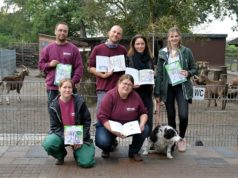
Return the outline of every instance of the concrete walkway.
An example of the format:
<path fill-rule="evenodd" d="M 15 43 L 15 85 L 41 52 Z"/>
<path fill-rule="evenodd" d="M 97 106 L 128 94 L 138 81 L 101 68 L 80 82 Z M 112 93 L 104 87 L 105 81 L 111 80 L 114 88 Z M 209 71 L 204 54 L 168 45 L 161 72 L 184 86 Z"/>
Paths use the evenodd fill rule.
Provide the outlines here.
<path fill-rule="evenodd" d="M 143 162 L 136 162 L 126 157 L 128 148 L 124 146 L 119 147 L 116 151 L 112 153 L 110 159 L 104 159 L 100 157 L 100 152 L 97 148 L 96 157 L 96 166 L 92 168 L 86 169 L 81 168 L 76 165 L 72 156 L 72 151 L 68 148 L 68 154 L 65 160 L 65 164 L 61 166 L 54 165 L 55 161 L 52 157 L 47 156 L 41 146 L 0 146 L 0 177 L 4 178 L 8 177 L 15 178 L 19 177 L 24 178 L 28 177 L 31 178 L 74 178 L 95 178 L 93 177 L 102 178 L 134 178 L 132 177 L 141 178 L 201 178 L 221 178 L 238 177 L 238 147 L 229 148 L 225 147 L 188 147 L 187 151 L 183 153 L 177 152 L 174 153 L 174 159 L 168 160 L 165 155 L 151 154 L 145 157 Z"/>

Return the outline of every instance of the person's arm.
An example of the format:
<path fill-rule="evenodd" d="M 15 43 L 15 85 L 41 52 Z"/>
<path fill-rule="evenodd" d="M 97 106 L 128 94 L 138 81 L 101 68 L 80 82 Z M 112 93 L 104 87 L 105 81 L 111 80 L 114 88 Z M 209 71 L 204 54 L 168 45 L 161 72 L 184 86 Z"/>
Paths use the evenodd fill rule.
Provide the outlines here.
<path fill-rule="evenodd" d="M 142 114 L 140 117 L 140 128 L 142 132 L 144 129 L 144 127 L 148 119 L 148 115 L 146 114 Z"/>
<path fill-rule="evenodd" d="M 104 78 L 104 79 L 109 77 L 113 75 L 113 71 L 109 72 L 97 72 L 95 67 L 90 67 L 89 70 L 90 73 L 97 77 Z"/>

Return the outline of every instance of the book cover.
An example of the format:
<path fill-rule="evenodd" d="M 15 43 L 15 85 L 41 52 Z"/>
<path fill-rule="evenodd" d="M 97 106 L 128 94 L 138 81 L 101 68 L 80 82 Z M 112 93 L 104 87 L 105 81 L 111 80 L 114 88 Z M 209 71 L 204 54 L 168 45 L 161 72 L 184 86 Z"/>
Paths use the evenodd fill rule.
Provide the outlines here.
<path fill-rule="evenodd" d="M 179 72 L 183 69 L 182 68 L 179 61 L 175 61 L 175 62 L 165 65 L 165 68 L 169 76 L 172 86 L 174 86 L 184 82 L 187 81 L 186 77 Z"/>
<path fill-rule="evenodd" d="M 65 64 L 57 64 L 56 69 L 55 79 L 54 84 L 58 86 L 60 81 L 63 79 L 69 78 L 69 79 L 71 78 L 72 66 L 73 65 Z"/>
<path fill-rule="evenodd" d="M 125 65 L 125 59 L 124 55 L 116 55 L 118 56 L 113 56 L 109 57 L 105 56 L 96 56 L 96 71 L 99 72 L 109 72 L 111 71 L 116 72 L 125 71 L 126 66 Z"/>
<path fill-rule="evenodd" d="M 81 125 L 76 125 L 72 126 L 64 126 L 64 144 L 70 145 L 79 144 L 83 144 L 83 126 Z"/>
<path fill-rule="evenodd" d="M 126 67 L 125 73 L 128 74 L 132 75 L 134 80 L 134 84 L 137 85 L 154 84 L 154 71 L 152 69 L 148 69 L 138 70 L 134 68 Z"/>

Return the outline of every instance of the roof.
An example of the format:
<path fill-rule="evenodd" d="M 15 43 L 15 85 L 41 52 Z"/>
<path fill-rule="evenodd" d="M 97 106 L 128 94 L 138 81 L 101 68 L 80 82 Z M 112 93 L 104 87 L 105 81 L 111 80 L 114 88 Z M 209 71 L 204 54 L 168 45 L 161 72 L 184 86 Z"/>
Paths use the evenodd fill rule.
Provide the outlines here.
<path fill-rule="evenodd" d="M 238 38 L 236 38 L 228 42 L 229 45 L 238 45 Z"/>

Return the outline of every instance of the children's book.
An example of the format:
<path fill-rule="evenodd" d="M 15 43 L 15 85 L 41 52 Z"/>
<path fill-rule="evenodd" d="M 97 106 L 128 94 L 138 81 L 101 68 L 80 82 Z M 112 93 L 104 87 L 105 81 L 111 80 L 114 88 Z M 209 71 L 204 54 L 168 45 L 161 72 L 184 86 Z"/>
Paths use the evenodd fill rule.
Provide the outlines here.
<path fill-rule="evenodd" d="M 79 144 L 83 144 L 83 126 L 81 125 L 75 125 L 71 126 L 64 126 L 64 144 L 71 145 Z"/>
<path fill-rule="evenodd" d="M 109 120 L 109 123 L 112 131 L 121 133 L 121 134 L 125 136 L 129 136 L 135 134 L 141 133 L 140 126 L 139 128 L 139 123 L 136 119 L 136 121 L 131 121 L 126 123 L 122 125 L 121 123 L 115 121 Z"/>
<path fill-rule="evenodd" d="M 66 79 L 66 78 L 70 79 L 71 78 L 72 66 L 73 65 L 67 64 L 57 64 L 56 69 L 55 79 L 54 83 L 55 85 L 59 85 L 59 83 L 62 79 Z"/>
<path fill-rule="evenodd" d="M 125 56 L 123 55 L 116 55 L 118 56 L 113 56 L 109 57 L 105 56 L 96 56 L 96 71 L 99 72 L 112 72 L 110 71 L 116 72 L 125 71 L 126 66 L 125 65 Z"/>
<path fill-rule="evenodd" d="M 172 86 L 174 86 L 184 82 L 187 81 L 186 77 L 179 72 L 183 69 L 182 68 L 179 61 L 175 61 L 175 62 L 165 65 L 165 68 L 169 76 Z"/>
<path fill-rule="evenodd" d="M 138 70 L 133 68 L 127 67 L 125 71 L 126 74 L 129 74 L 133 76 L 134 80 L 134 84 L 137 85 L 154 84 L 154 71 L 152 69 L 148 69 Z"/>

